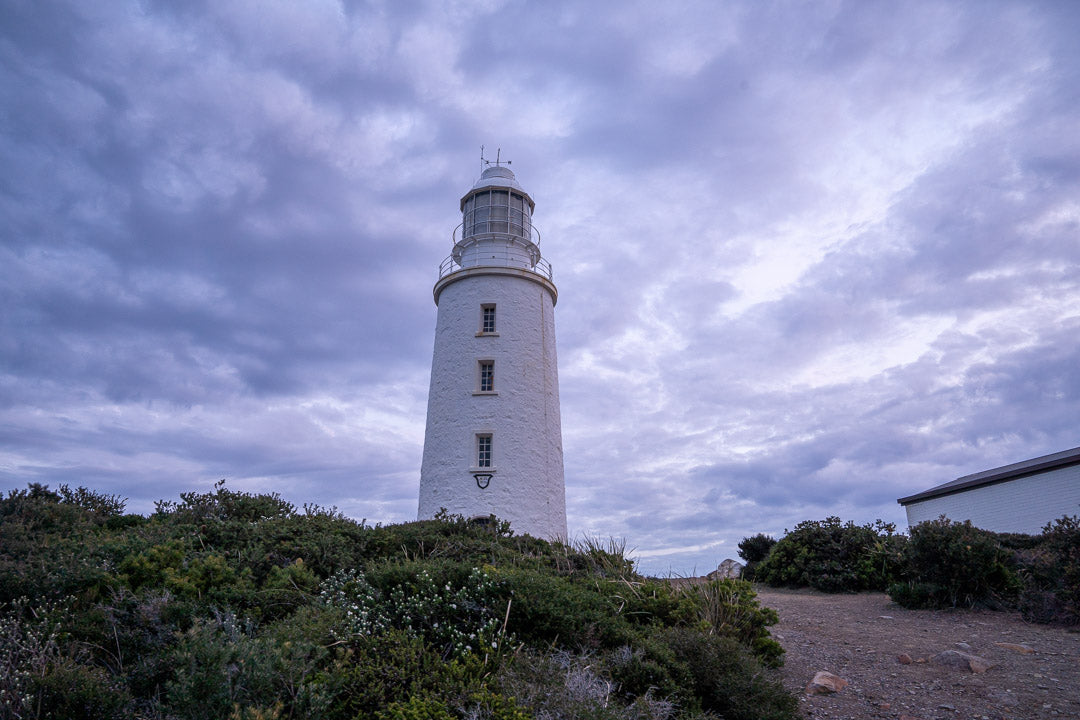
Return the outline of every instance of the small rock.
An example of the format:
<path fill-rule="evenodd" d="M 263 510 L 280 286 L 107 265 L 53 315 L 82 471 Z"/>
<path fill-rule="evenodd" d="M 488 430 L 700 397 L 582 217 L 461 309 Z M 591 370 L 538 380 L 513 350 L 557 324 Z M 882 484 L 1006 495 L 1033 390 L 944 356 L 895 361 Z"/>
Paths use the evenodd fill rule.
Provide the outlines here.
<path fill-rule="evenodd" d="M 900 664 L 907 665 L 913 662 L 912 658 L 907 653 L 901 653 L 897 658 Z"/>
<path fill-rule="evenodd" d="M 883 615 L 879 616 L 878 615 L 878 619 L 890 620 L 894 619 L 893 616 Z"/>
<path fill-rule="evenodd" d="M 824 671 L 818 671 L 807 686 L 806 691 L 808 695 L 829 694 L 838 692 L 842 690 L 848 685 L 848 681 L 834 674 Z"/>
<path fill-rule="evenodd" d="M 1005 707 L 1017 707 L 1020 701 L 1008 690 L 991 690 L 988 694 L 988 698 L 998 705 Z"/>
<path fill-rule="evenodd" d="M 969 644 L 965 642 L 955 642 L 954 646 L 965 652 L 971 652 L 973 648 Z"/>
<path fill-rule="evenodd" d="M 994 645 L 1001 648 L 1014 651 L 1023 654 L 1033 654 L 1036 650 L 1025 644 L 997 642 Z"/>
<path fill-rule="evenodd" d="M 991 668 L 994 664 L 983 658 L 955 650 L 948 650 L 938 654 L 931 659 L 932 664 L 969 670 L 974 673 L 982 673 Z"/>

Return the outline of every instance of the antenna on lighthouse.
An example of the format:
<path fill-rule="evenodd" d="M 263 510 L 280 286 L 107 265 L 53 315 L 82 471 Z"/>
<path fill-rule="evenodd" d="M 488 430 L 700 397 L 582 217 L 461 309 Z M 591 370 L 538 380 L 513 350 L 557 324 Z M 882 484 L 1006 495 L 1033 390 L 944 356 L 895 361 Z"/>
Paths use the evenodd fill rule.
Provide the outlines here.
<path fill-rule="evenodd" d="M 484 154 L 484 144 L 481 147 L 481 168 L 482 172 L 485 166 L 495 164 L 493 165 L 499 166 L 503 164 L 509 165 L 513 162 L 509 160 L 504 163 L 501 162 L 501 148 L 497 148 L 497 156 L 495 161 L 485 159 Z"/>

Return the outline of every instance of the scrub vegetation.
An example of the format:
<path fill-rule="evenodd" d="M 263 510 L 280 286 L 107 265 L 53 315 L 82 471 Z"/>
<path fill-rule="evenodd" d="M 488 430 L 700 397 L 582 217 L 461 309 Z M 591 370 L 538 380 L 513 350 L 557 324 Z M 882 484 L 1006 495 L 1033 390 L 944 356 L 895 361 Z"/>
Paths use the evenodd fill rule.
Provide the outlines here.
<path fill-rule="evenodd" d="M 776 587 L 808 587 L 827 592 L 886 591 L 895 602 L 908 608 L 981 607 L 996 609 L 1019 609 L 1027 620 L 1075 625 L 1080 623 L 1080 519 L 1066 516 L 1047 525 L 1039 535 L 993 533 L 972 526 L 970 522 L 953 522 L 944 517 L 916 525 L 908 536 L 895 534 L 895 526 L 880 521 L 861 526 L 831 516 L 823 521 L 804 521 L 770 546 L 766 535 L 747 538 L 739 545 L 742 556 L 753 563 L 753 579 Z"/>
<path fill-rule="evenodd" d="M 237 493 L 219 484 L 211 493 L 183 493 L 179 502 L 160 502 L 151 517 L 125 514 L 123 500 L 81 488 L 31 486 L 0 498 L 0 718 L 108 718 L 269 720 L 287 718 L 470 719 L 627 718 L 795 718 L 797 701 L 779 683 L 782 648 L 768 635 L 777 614 L 759 605 L 749 582 L 679 583 L 641 577 L 618 542 L 553 543 L 514 534 L 504 522 L 480 525 L 455 517 L 374 528 L 317 505 L 298 509 L 276 495 Z"/>

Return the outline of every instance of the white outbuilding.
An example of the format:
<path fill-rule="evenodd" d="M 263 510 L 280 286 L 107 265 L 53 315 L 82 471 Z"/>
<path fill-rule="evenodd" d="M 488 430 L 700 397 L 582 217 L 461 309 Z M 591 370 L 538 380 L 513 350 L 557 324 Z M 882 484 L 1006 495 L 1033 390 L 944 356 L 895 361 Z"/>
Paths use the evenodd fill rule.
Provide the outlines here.
<path fill-rule="evenodd" d="M 471 519 L 495 517 L 510 522 L 513 531 L 548 539 L 567 537 L 563 457 L 554 316 L 557 293 L 550 264 L 540 255 L 538 231 L 531 225 L 534 202 L 505 164 L 491 164 L 459 203 L 464 222 L 454 231 L 452 253 L 441 265 L 433 296 L 438 309 L 420 482 L 418 519 L 430 519 L 442 510 Z"/>
<path fill-rule="evenodd" d="M 969 521 L 977 527 L 996 532 L 1039 534 L 1048 523 L 1064 516 L 1080 516 L 1080 447 L 965 476 L 914 495 L 898 499 L 898 503 L 905 508 L 909 527 L 943 516 L 955 521 Z"/>

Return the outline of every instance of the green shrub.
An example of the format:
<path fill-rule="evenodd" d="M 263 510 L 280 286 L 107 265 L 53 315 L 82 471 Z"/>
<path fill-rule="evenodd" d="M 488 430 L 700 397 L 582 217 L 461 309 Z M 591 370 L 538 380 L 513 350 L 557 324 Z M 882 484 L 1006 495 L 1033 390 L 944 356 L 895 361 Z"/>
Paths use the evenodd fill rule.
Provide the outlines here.
<path fill-rule="evenodd" d="M 445 703 L 439 700 L 412 697 L 403 702 L 393 702 L 384 710 L 379 711 L 375 716 L 376 720 L 457 720 Z"/>
<path fill-rule="evenodd" d="M 285 567 L 273 567 L 262 586 L 262 601 L 260 605 L 263 619 L 275 618 L 287 615 L 298 607 L 313 601 L 319 590 L 319 579 L 304 563 L 302 559 L 298 559 Z"/>
<path fill-rule="evenodd" d="M 743 538 L 738 545 L 738 554 L 746 563 L 742 571 L 741 578 L 750 581 L 754 580 L 758 565 L 767 557 L 772 548 L 777 543 L 776 539 L 763 533 Z"/>
<path fill-rule="evenodd" d="M 784 689 L 780 678 L 776 673 L 765 670 L 746 648 L 730 637 L 704 635 L 685 628 L 672 628 L 661 631 L 659 635 L 693 678 L 690 697 L 698 698 L 704 710 L 714 712 L 729 720 L 787 720 L 796 717 L 797 705 L 795 698 Z"/>
<path fill-rule="evenodd" d="M 209 521 L 219 521 L 236 520 L 248 522 L 257 522 L 274 518 L 288 518 L 296 515 L 295 506 L 281 498 L 277 493 L 253 495 L 249 493 L 230 491 L 225 486 L 225 479 L 214 484 L 214 492 L 205 493 L 189 492 L 180 494 L 181 502 L 157 501 L 156 506 L 156 516 L 171 516 L 184 522 L 205 523 Z"/>
<path fill-rule="evenodd" d="M 678 662 L 671 650 L 659 640 L 644 637 L 642 645 L 636 648 L 625 646 L 603 653 L 572 653 L 565 651 L 541 652 L 525 649 L 516 655 L 515 662 L 505 665 L 493 680 L 502 697 L 514 697 L 517 706 L 542 718 L 573 718 L 577 720 L 667 720 L 681 716 L 676 709 L 697 705 L 694 701 L 678 702 L 668 698 L 692 698 L 692 680 L 688 670 Z M 699 717 L 692 710 L 684 717 Z"/>
<path fill-rule="evenodd" d="M 120 683 L 110 676 L 103 668 L 81 664 L 69 659 L 64 659 L 50 666 L 42 676 L 34 678 L 31 691 L 34 697 L 35 717 L 71 720 L 119 720 L 131 717 L 132 700 Z"/>
<path fill-rule="evenodd" d="M 910 539 L 904 547 L 902 581 L 890 586 L 888 592 L 893 600 L 906 607 L 971 607 L 977 605 L 1002 608 L 1015 600 L 1020 582 L 1013 569 L 1011 555 L 999 545 L 993 534 L 975 527 L 968 521 L 954 523 L 943 516 L 939 519 L 921 523 L 911 529 Z"/>
<path fill-rule="evenodd" d="M 229 615 L 215 621 L 200 621 L 184 634 L 175 648 L 168 653 L 174 669 L 174 675 L 167 685 L 166 707 L 170 715 L 187 720 L 209 720 L 226 717 L 235 705 L 248 705 L 268 696 L 271 685 L 261 667 L 257 668 L 264 660 L 257 651 L 254 641 L 240 625 L 235 616 Z"/>
<path fill-rule="evenodd" d="M 281 711 L 286 716 L 321 717 L 330 704 L 328 695 L 313 683 L 315 673 L 329 661 L 327 622 L 340 622 L 340 615 L 311 609 L 294 617 L 292 622 L 277 625 L 265 633 L 257 634 L 254 627 L 227 612 L 211 620 L 201 620 L 181 636 L 177 644 L 166 653 L 173 667 L 173 677 L 166 685 L 166 708 L 168 716 L 193 720 L 228 717 L 232 710 L 253 709 L 248 715 L 266 715 Z"/>
<path fill-rule="evenodd" d="M 855 592 L 867 590 L 884 590 L 895 577 L 903 541 L 901 536 L 894 535 L 895 525 L 879 521 L 859 527 L 850 521 L 843 523 L 836 517 L 829 517 L 822 521 L 803 521 L 774 545 L 766 558 L 755 570 L 755 579 L 773 586 L 809 587 L 825 592 Z"/>
<path fill-rule="evenodd" d="M 508 629 L 519 640 L 530 644 L 555 645 L 575 650 L 597 649 L 603 647 L 612 647 L 624 643 L 630 631 L 630 622 L 616 610 L 622 603 L 597 590 L 608 584 L 588 583 L 542 571 L 512 568 L 498 571 L 496 575 L 510 604 Z"/>
<path fill-rule="evenodd" d="M 1045 526 L 1036 546 L 1030 549 L 1019 551 L 1017 557 L 1024 586 L 1020 599 L 1020 608 L 1026 620 L 1037 622 L 1051 622 L 1069 625 L 1080 624 L 1080 518 L 1073 516 L 1065 516 Z"/>
<path fill-rule="evenodd" d="M 454 707 L 463 706 L 471 695 L 481 689 L 486 670 L 474 656 L 446 662 L 419 638 L 398 629 L 391 629 L 381 633 L 354 637 L 348 642 L 335 646 L 336 658 L 317 675 L 317 681 L 329 698 L 327 717 L 340 718 L 370 717 L 375 713 L 396 703 L 406 703 L 412 698 L 440 701 Z"/>
<path fill-rule="evenodd" d="M 771 637 L 768 628 L 780 620 L 775 610 L 760 605 L 756 599 L 756 593 L 748 580 L 722 579 L 702 584 L 682 586 L 681 592 L 690 599 L 697 611 L 699 619 L 705 623 L 709 634 L 730 637 L 750 649 L 761 662 L 773 668 L 782 665 L 783 648 Z"/>
<path fill-rule="evenodd" d="M 267 720 L 302 717 L 349 720 L 359 717 L 467 717 L 520 720 L 550 712 L 586 720 L 666 720 L 703 717 L 704 708 L 723 708 L 727 685 L 699 698 L 702 685 L 676 649 L 689 640 L 667 632 L 673 628 L 740 653 L 731 675 L 780 657 L 766 630 L 776 616 L 758 606 L 748 584 L 726 581 L 687 593 L 667 582 L 638 576 L 620 540 L 555 543 L 512 533 L 504 522 L 481 525 L 456 518 L 374 527 L 348 520 L 335 511 L 305 505 L 302 513 L 277 496 L 231 492 L 220 484 L 210 493 L 183 493 L 179 503 L 161 503 L 151 518 L 124 515 L 122 501 L 84 489 L 52 491 L 40 485 L 0 497 L 0 716 L 199 718 Z M 735 688 L 729 705 L 739 707 L 746 689 Z M 35 607 L 16 598 L 35 597 Z"/>

